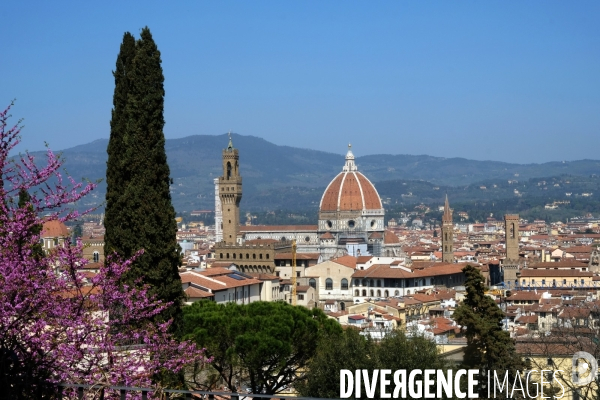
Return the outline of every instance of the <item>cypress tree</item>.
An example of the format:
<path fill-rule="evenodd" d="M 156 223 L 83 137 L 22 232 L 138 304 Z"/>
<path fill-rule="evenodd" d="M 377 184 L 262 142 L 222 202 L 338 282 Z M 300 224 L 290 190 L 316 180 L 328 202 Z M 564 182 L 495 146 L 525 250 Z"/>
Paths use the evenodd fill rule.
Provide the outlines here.
<path fill-rule="evenodd" d="M 466 296 L 464 300 L 456 309 L 453 316 L 457 323 L 463 326 L 466 330 L 467 345 L 462 366 L 468 369 L 479 369 L 483 374 L 483 371 L 497 371 L 498 375 L 504 376 L 505 371 L 509 371 L 509 381 L 513 384 L 515 376 L 523 366 L 523 362 L 516 352 L 515 344 L 507 331 L 503 330 L 503 323 L 504 313 L 496 304 L 494 300 L 485 294 L 484 278 L 478 269 L 468 264 L 463 270 L 466 276 Z M 480 384 L 486 380 L 480 379 Z M 500 396 L 496 398 L 504 398 Z"/>
<path fill-rule="evenodd" d="M 164 82 L 159 51 L 147 26 L 142 30 L 140 39 L 132 45 L 132 36 L 126 33 L 117 62 L 113 116 L 107 168 L 107 199 L 105 223 L 106 230 L 105 243 L 106 254 L 118 253 L 122 257 L 131 257 L 142 248 L 145 252 L 136 259 L 125 279 L 130 284 L 138 280 L 150 286 L 151 293 L 161 300 L 174 303 L 156 319 L 160 321 L 174 318 L 173 330 L 177 331 L 181 318 L 181 304 L 184 296 L 178 271 L 180 264 L 179 247 L 176 240 L 177 228 L 169 188 L 171 182 L 165 149 L 165 140 L 163 132 Z"/>

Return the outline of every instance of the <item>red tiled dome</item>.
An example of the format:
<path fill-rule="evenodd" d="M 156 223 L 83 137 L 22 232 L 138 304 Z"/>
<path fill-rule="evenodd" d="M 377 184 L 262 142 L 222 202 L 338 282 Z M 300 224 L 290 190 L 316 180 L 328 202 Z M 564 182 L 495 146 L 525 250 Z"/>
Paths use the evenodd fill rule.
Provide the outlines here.
<path fill-rule="evenodd" d="M 57 220 L 49 220 L 43 223 L 42 234 L 41 236 L 45 238 L 62 237 L 69 237 L 69 232 L 65 224 Z"/>
<path fill-rule="evenodd" d="M 320 211 L 346 211 L 369 210 L 378 210 L 382 209 L 382 204 L 379 196 L 374 186 L 364 175 L 357 171 L 352 152 L 348 151 L 346 158 L 346 163 L 342 172 L 335 177 L 328 186 L 323 195 L 320 205 Z"/>

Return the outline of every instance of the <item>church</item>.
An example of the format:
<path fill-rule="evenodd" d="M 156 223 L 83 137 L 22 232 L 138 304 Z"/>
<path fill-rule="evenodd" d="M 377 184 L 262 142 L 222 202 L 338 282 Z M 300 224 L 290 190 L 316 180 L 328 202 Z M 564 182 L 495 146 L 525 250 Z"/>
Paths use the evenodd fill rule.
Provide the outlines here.
<path fill-rule="evenodd" d="M 215 246 L 215 255 L 218 262 L 235 263 L 243 272 L 266 273 L 273 273 L 278 265 L 275 259 L 285 258 L 284 254 L 290 254 L 292 241 L 296 241 L 299 258 L 320 262 L 345 255 L 360 256 L 380 256 L 405 258 L 398 237 L 392 232 L 385 229 L 384 221 L 385 211 L 380 197 L 374 185 L 358 170 L 350 144 L 340 173 L 334 177 L 325 190 L 320 201 L 317 225 L 251 226 L 240 226 L 239 209 L 242 196 L 242 180 L 239 163 L 239 150 L 234 147 L 230 136 L 228 147 L 222 151 L 223 175 L 215 180 L 215 197 L 217 242 Z"/>

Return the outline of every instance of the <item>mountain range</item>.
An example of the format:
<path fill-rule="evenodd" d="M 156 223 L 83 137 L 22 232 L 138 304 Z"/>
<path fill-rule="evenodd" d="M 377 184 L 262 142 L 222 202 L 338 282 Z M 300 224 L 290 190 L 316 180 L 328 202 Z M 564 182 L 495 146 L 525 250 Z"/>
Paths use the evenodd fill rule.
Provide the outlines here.
<path fill-rule="evenodd" d="M 244 192 L 241 208 L 248 210 L 291 209 L 304 205 L 304 209 L 313 209 L 317 207 L 324 189 L 336 174 L 340 172 L 344 163 L 344 155 L 301 148 L 276 145 L 258 137 L 233 134 L 233 145 L 239 150 Z M 528 179 L 571 175 L 589 177 L 600 173 L 600 160 L 585 160 L 536 164 L 517 164 L 494 161 L 479 161 L 460 158 L 446 158 L 423 155 L 397 155 L 385 154 L 360 156 L 360 149 L 353 149 L 359 170 L 374 182 L 382 197 L 391 196 L 397 200 L 399 185 L 412 181 L 430 182 L 432 187 L 460 187 L 497 180 L 505 183 L 509 180 L 524 181 Z M 221 153 L 228 143 L 227 135 L 195 135 L 182 138 L 166 140 L 166 150 L 173 180 L 172 191 L 173 204 L 178 212 L 214 208 L 214 179 L 222 174 Z M 89 143 L 62 150 L 66 170 L 75 178 L 85 178 L 91 180 L 105 179 L 108 139 L 100 139 Z M 85 206 L 102 204 L 104 198 L 105 182 L 101 182 L 94 194 L 85 200 Z M 33 156 L 43 156 L 44 152 L 33 152 Z"/>

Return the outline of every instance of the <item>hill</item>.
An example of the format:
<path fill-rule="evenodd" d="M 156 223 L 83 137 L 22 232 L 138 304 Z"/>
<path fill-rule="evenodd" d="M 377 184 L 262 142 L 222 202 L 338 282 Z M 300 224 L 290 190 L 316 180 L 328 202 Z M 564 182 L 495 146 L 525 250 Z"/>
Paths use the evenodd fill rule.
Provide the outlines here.
<path fill-rule="evenodd" d="M 514 164 L 492 161 L 479 161 L 460 158 L 445 158 L 422 155 L 384 155 L 359 156 L 355 158 L 360 170 L 375 183 L 382 196 L 393 198 L 393 202 L 404 201 L 402 182 L 412 181 L 409 188 L 418 186 L 420 181 L 429 182 L 431 187 L 440 187 L 422 200 L 438 198 L 438 193 L 446 191 L 450 192 L 470 185 L 503 184 L 509 180 L 525 181 L 534 178 L 558 176 L 590 176 L 600 171 L 600 160 L 584 160 L 569 162 L 552 162 L 540 164 Z M 344 162 L 343 155 L 307 149 L 276 145 L 258 137 L 234 134 L 233 139 L 234 146 L 240 149 L 241 172 L 244 180 L 244 196 L 242 203 L 243 209 L 256 211 L 278 209 L 317 209 L 323 189 L 341 169 Z M 212 209 L 214 205 L 214 190 L 213 179 L 221 175 L 221 152 L 228 140 L 226 135 L 196 135 L 178 139 L 167 139 L 166 150 L 173 180 L 172 191 L 173 204 L 178 212 L 190 211 L 194 209 Z M 61 152 L 66 161 L 65 168 L 76 178 L 105 179 L 107 139 L 100 139 L 87 144 L 66 149 Z M 105 186 L 103 181 L 94 195 L 86 200 L 86 206 L 101 204 L 104 198 Z M 500 194 L 490 189 L 484 196 Z M 355 153 L 360 154 L 360 149 L 354 149 Z M 32 155 L 40 156 L 41 152 Z"/>

